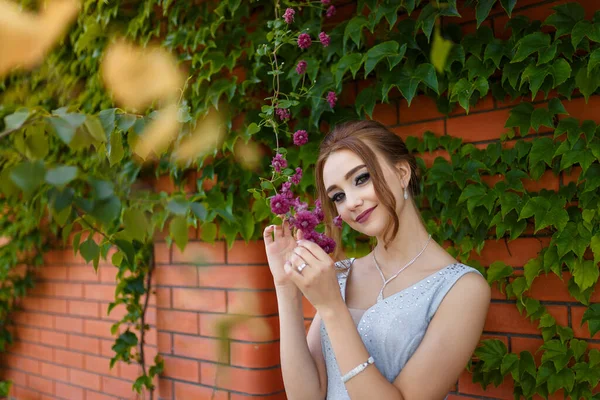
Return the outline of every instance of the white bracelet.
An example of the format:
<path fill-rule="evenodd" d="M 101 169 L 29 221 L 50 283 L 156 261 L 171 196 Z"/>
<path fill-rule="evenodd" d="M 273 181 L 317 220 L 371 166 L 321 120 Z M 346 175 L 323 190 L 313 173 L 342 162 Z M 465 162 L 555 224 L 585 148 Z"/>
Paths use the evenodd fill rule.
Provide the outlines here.
<path fill-rule="evenodd" d="M 374 361 L 373 357 L 369 357 L 367 361 L 367 362 L 362 363 L 357 366 L 342 377 L 343 384 L 344 383 L 345 383 L 352 378 L 357 375 L 364 370 L 370 365 L 374 363 Z"/>

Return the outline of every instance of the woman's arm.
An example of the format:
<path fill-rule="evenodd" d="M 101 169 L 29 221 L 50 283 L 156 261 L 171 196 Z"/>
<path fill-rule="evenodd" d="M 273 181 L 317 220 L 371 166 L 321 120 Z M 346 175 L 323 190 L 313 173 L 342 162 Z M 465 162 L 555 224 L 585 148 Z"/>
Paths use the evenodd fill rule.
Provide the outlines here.
<path fill-rule="evenodd" d="M 321 349 L 319 329 L 320 320 L 317 314 L 311 325 L 307 340 L 303 317 L 302 300 L 302 294 L 296 287 L 276 290 L 279 310 L 280 328 L 280 351 L 281 367 L 286 394 L 289 400 L 303 399 L 312 400 L 325 399 L 326 387 L 326 371 Z"/>
<path fill-rule="evenodd" d="M 375 366 L 371 365 L 346 383 L 346 388 L 352 400 L 373 399 L 373 393 L 377 393 L 377 398 L 383 400 L 439 400 L 445 397 L 466 365 L 480 339 L 490 300 L 490 289 L 485 279 L 478 275 L 470 273 L 459 279 L 443 300 L 429 326 L 422 342 L 394 382 L 388 382 Z M 369 355 L 356 329 L 350 314 L 344 304 L 336 303 L 334 306 L 319 310 L 326 327 L 341 374 L 345 374 L 368 359 Z"/>

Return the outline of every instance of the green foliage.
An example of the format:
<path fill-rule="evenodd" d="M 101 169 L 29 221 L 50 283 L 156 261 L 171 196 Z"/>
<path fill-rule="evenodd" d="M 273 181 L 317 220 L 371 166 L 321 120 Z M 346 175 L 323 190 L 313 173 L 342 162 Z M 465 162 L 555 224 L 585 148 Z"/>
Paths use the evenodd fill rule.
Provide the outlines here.
<path fill-rule="evenodd" d="M 283 178 L 265 178 L 272 173 L 266 156 L 251 170 L 238 161 L 240 143 L 259 143 L 284 155 L 292 167 L 302 167 L 306 173 L 298 189 L 306 194 L 316 191 L 311 171 L 316 162 L 317 140 L 312 140 L 324 122 L 330 126 L 342 120 L 373 115 L 376 104 L 396 99 L 397 93 L 410 104 L 418 94 L 434 97 L 441 112 L 450 113 L 457 105 L 468 111 L 488 93 L 500 101 L 525 97 L 543 101 L 536 105 L 522 102 L 511 109 L 502 141 L 480 148 L 451 137 L 425 133 L 422 139 L 408 138 L 405 143 L 414 152 L 445 150 L 449 158 L 438 157 L 430 168 L 424 168 L 423 197 L 429 205 L 422 213 L 437 241 L 452 241 L 451 252 L 464 262 L 482 250 L 490 233 L 507 242 L 519 238 L 527 228 L 550 237 L 550 245 L 523 266 L 524 277 L 515 275 L 512 266 L 498 261 L 483 270 L 489 284 L 496 284 L 543 333 L 542 362 L 537 366 L 530 352 L 510 353 L 501 341 L 486 339 L 474 354 L 480 359 L 471 366 L 475 382 L 499 385 L 509 373 L 515 382 L 515 397 L 548 396 L 562 387 L 570 398 L 592 398 L 591 390 L 599 383 L 600 351 L 587 349 L 570 328 L 559 325 L 542 304 L 527 293 L 540 274 L 571 272 L 568 289 L 575 300 L 587 305 L 597 280 L 600 257 L 600 203 L 595 193 L 600 186 L 600 129 L 595 123 L 569 117 L 560 99 L 548 96 L 555 92 L 565 99 L 580 92 L 587 102 L 600 86 L 600 17 L 587 21 L 581 6 L 575 2 L 560 4 L 543 23 L 520 16 L 510 19 L 511 38 L 496 39 L 491 29 L 481 25 L 498 3 L 510 17 L 517 6 L 517 0 L 473 0 L 478 30 L 463 37 L 455 26 L 435 23 L 441 16 L 460 16 L 456 1 L 386 0 L 359 0 L 357 14 L 334 26 L 325 25 L 323 6 L 304 7 L 289 26 L 281 20 L 282 6 L 266 2 L 202 2 L 191 9 L 186 3 L 158 0 L 133 5 L 85 0 L 81 16 L 66 39 L 35 72 L 10 75 L 0 86 L 2 124 L 0 135 L 0 204 L 13 215 L 0 215 L 0 230 L 11 242 L 0 248 L 2 299 L 22 298 L 33 283 L 30 273 L 18 277 L 11 273 L 18 264 L 40 265 L 50 237 L 72 242 L 74 250 L 95 267 L 109 255 L 118 272 L 115 299 L 108 308 L 123 307 L 128 313 L 111 328 L 116 338 L 111 366 L 118 362 L 142 363 L 143 373 L 133 384 L 134 391 L 153 390 L 152 378 L 165 368 L 159 356 L 150 362 L 144 358 L 147 299 L 154 265 L 152 241 L 158 232 L 166 232 L 168 242 L 183 251 L 187 244 L 189 227 L 200 228 L 202 241 L 225 240 L 230 247 L 237 238 L 258 239 L 265 224 L 275 221 L 268 207 L 268 196 L 280 186 Z M 178 105 L 181 128 L 177 144 L 194 129 L 194 122 L 214 106 L 221 111 L 229 132 L 221 148 L 184 165 L 175 163 L 168 148 L 154 164 L 141 165 L 130 151 L 155 113 L 131 114 L 116 108 L 102 85 L 98 63 L 110 38 L 107 32 L 118 32 L 140 45 L 155 41 L 175 53 L 190 75 Z M 571 173 L 576 168 L 582 168 L 578 180 L 555 191 L 528 192 L 523 182 L 540 179 L 545 173 Z M 325 99 L 330 90 L 343 98 L 345 89 L 364 77 L 370 84 L 361 89 L 351 107 L 330 106 Z M 291 127 L 276 116 L 276 108 L 289 108 L 296 128 L 309 130 L 312 142 L 300 148 L 291 145 Z M 166 174 L 176 183 L 175 193 L 157 193 L 141 183 Z M 600 310 L 591 304 L 582 318 L 593 337 L 600 329 Z M 344 228 L 343 239 L 356 253 L 363 243 L 357 235 Z M 299 31 L 309 33 L 314 43 L 303 51 L 295 45 Z M 198 176 L 191 194 L 182 188 L 190 169 Z M 2 323 L 0 350 L 13 341 Z M 316 39 L 322 30 L 331 36 L 331 44 L 324 48 Z M 12 307 L 9 301 L 0 308 L 3 321 L 8 321 Z M 294 68 L 301 59 L 307 62 L 306 74 L 299 75 Z M 503 176 L 493 187 L 484 177 Z M 11 385 L 2 382 L 0 395 Z M 411 15 L 398 21 L 398 12 Z"/>

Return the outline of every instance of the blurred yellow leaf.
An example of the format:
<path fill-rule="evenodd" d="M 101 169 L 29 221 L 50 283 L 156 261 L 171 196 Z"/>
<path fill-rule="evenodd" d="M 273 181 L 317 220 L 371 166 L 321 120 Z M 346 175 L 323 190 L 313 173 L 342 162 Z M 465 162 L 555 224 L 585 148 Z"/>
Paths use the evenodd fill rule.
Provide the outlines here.
<path fill-rule="evenodd" d="M 194 132 L 187 138 L 182 141 L 173 155 L 177 162 L 190 162 L 212 151 L 216 148 L 221 145 L 225 136 L 225 125 L 219 113 L 213 109 L 203 119 L 198 121 Z"/>
<path fill-rule="evenodd" d="M 176 104 L 171 104 L 159 111 L 158 117 L 151 122 L 146 128 L 135 145 L 134 152 L 143 159 L 146 160 L 152 151 L 158 156 L 165 150 L 178 134 L 180 126 L 177 118 L 178 114 L 178 109 Z"/>
<path fill-rule="evenodd" d="M 75 19 L 80 6 L 78 0 L 55 0 L 51 2 L 38 14 L 22 11 L 17 4 L 10 1 L 0 0 L 0 78 L 16 67 L 31 68 L 40 63 L 51 48 L 63 35 L 71 22 Z"/>
<path fill-rule="evenodd" d="M 106 52 L 102 65 L 102 76 L 107 87 L 114 97 L 116 101 L 124 107 L 141 111 L 157 99 L 169 98 L 177 94 L 183 85 L 183 77 L 177 66 L 175 58 L 163 49 L 151 47 L 147 48 L 140 48 L 124 42 L 120 41 L 111 44 Z"/>
<path fill-rule="evenodd" d="M 453 46 L 453 42 L 442 37 L 439 24 L 436 23 L 433 39 L 431 50 L 431 59 L 432 63 L 436 69 L 439 73 L 443 73 L 449 53 Z"/>
<path fill-rule="evenodd" d="M 252 171 L 256 171 L 260 166 L 261 160 L 264 155 L 260 145 L 255 142 L 251 141 L 247 143 L 243 143 L 242 141 L 238 141 L 234 148 L 234 156 L 236 161 L 244 168 Z"/>

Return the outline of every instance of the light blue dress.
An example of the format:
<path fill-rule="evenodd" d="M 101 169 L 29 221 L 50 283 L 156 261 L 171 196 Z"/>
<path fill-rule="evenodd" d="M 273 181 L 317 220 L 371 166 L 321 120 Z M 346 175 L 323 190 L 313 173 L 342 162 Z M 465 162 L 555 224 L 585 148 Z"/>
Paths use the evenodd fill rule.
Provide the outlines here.
<path fill-rule="evenodd" d="M 376 367 L 389 382 L 393 382 L 421 343 L 430 322 L 445 296 L 460 277 L 469 272 L 481 273 L 475 269 L 457 262 L 448 266 L 425 278 L 411 286 L 386 298 L 367 309 L 363 314 L 361 310 L 350 310 L 362 340 L 369 353 L 374 359 Z M 324 323 L 320 326 L 322 348 L 326 364 L 328 383 L 326 400 L 345 400 L 350 398 L 342 381 L 338 365 Z M 342 296 L 345 302 L 346 283 L 354 258 L 335 263 L 337 267 L 343 269 L 337 274 Z"/>

